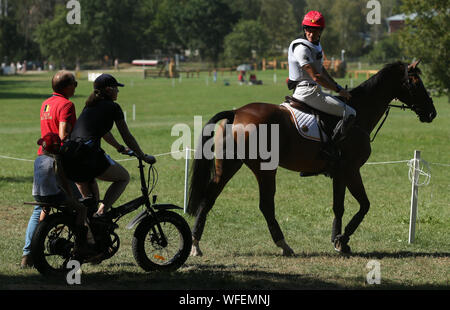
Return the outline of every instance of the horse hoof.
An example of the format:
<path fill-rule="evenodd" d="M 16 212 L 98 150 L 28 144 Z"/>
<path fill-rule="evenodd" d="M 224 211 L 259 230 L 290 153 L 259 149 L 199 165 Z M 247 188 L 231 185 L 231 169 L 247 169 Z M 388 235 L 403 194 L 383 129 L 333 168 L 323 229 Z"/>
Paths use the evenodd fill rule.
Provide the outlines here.
<path fill-rule="evenodd" d="M 202 256 L 203 254 L 199 247 L 193 246 L 192 246 L 190 254 L 190 256 Z"/>
<path fill-rule="evenodd" d="M 280 241 L 276 242 L 276 245 L 282 249 L 283 250 L 282 255 L 285 256 L 294 256 L 295 254 L 293 250 L 288 246 L 284 239 L 282 240 L 278 240 Z"/>
<path fill-rule="evenodd" d="M 346 255 L 351 254 L 351 248 L 347 245 L 337 246 L 335 245 L 334 249 L 341 254 L 345 254 Z"/>
<path fill-rule="evenodd" d="M 346 236 L 343 235 L 339 235 L 335 238 L 334 243 L 334 249 L 338 252 L 344 254 L 349 254 L 351 253 L 351 249 L 349 245 L 347 244 L 349 240 L 350 239 Z"/>
<path fill-rule="evenodd" d="M 291 249 L 287 250 L 283 250 L 283 254 L 282 255 L 286 257 L 290 257 L 295 256 L 295 254 L 293 250 Z"/>

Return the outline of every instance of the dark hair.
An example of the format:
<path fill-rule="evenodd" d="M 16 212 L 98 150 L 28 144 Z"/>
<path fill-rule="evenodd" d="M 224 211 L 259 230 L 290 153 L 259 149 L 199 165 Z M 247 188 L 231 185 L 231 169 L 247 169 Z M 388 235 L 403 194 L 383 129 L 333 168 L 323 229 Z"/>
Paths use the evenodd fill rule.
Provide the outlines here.
<path fill-rule="evenodd" d="M 108 95 L 106 94 L 105 89 L 94 89 L 94 90 L 90 95 L 86 101 L 85 104 L 86 106 L 90 106 L 94 105 L 98 102 L 104 100 L 111 100 L 112 98 Z"/>

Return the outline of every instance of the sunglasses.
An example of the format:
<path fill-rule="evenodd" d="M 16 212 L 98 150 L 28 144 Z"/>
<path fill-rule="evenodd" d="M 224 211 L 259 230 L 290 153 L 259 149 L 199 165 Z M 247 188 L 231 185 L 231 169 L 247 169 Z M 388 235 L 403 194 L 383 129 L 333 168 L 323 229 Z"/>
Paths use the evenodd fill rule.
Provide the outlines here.
<path fill-rule="evenodd" d="M 304 26 L 303 29 L 310 32 L 317 30 L 322 31 L 323 29 L 322 27 L 318 27 Z"/>

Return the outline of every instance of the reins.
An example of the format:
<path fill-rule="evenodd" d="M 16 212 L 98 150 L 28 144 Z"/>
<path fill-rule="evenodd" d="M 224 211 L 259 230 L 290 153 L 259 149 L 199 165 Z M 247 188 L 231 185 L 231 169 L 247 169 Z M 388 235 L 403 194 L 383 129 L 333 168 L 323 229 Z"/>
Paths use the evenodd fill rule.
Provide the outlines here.
<path fill-rule="evenodd" d="M 377 129 L 373 137 L 370 141 L 372 143 L 375 139 L 382 126 L 383 126 L 389 114 L 390 110 L 391 107 L 398 108 L 403 109 L 401 110 L 411 109 L 413 109 L 412 108 L 404 104 L 400 105 L 389 104 L 387 109 L 385 113 L 385 116 L 380 124 Z"/>

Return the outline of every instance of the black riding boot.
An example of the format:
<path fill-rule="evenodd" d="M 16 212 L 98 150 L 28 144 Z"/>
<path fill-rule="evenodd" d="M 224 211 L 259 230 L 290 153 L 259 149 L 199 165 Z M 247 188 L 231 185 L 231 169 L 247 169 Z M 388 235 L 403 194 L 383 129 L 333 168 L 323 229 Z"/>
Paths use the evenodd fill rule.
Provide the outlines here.
<path fill-rule="evenodd" d="M 345 118 L 338 122 L 334 130 L 333 129 L 332 141 L 335 145 L 345 139 L 349 131 L 349 130 L 353 125 L 356 119 L 356 115 L 350 115 L 346 118 Z"/>

